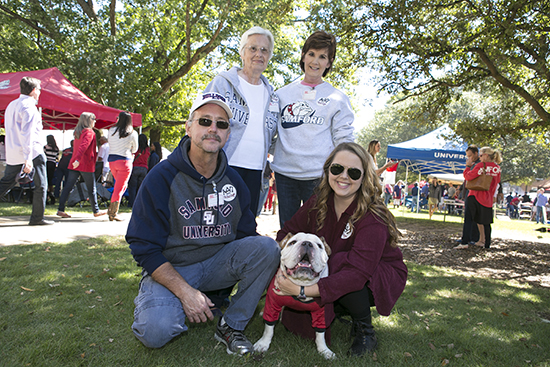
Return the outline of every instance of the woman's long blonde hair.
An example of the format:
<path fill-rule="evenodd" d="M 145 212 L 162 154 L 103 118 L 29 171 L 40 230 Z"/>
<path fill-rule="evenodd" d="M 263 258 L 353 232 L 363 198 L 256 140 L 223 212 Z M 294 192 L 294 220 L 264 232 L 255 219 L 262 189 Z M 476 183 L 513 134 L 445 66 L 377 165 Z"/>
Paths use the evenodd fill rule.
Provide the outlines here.
<path fill-rule="evenodd" d="M 489 157 L 491 161 L 497 164 L 500 164 L 503 160 L 501 152 L 490 147 L 486 146 L 481 148 L 480 149 L 480 155 L 483 154 L 488 154 Z"/>
<path fill-rule="evenodd" d="M 363 176 L 361 185 L 356 194 L 357 208 L 349 220 L 349 224 L 353 228 L 354 224 L 369 212 L 375 215 L 376 218 L 386 224 L 388 228 L 390 236 L 389 240 L 392 247 L 396 247 L 398 239 L 402 234 L 397 228 L 395 219 L 393 215 L 384 204 L 381 196 L 382 192 L 382 188 L 379 177 L 376 174 L 372 157 L 363 147 L 355 143 L 340 143 L 332 152 L 327 159 L 323 167 L 323 175 L 320 183 L 316 191 L 317 197 L 316 205 L 310 210 L 318 210 L 316 221 L 318 230 L 322 228 L 326 219 L 328 207 L 327 202 L 330 195 L 333 191 L 328 181 L 329 169 L 333 161 L 336 154 L 341 151 L 348 151 L 356 155 L 362 161 Z"/>
<path fill-rule="evenodd" d="M 87 128 L 93 128 L 93 121 L 96 119 L 95 114 L 88 112 L 83 112 L 80 116 L 76 128 L 75 126 L 74 136 L 76 139 L 80 138 L 82 131 Z"/>

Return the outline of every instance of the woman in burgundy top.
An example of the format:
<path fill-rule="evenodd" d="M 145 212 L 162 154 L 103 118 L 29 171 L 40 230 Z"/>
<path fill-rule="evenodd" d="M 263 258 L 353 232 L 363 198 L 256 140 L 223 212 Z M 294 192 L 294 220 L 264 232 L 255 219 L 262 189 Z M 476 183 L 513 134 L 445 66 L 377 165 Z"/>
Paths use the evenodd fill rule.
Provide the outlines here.
<path fill-rule="evenodd" d="M 68 166 L 69 172 L 67 180 L 62 192 L 60 199 L 57 215 L 63 218 L 70 218 L 71 216 L 64 211 L 67 199 L 77 180 L 81 175 L 86 184 L 90 202 L 95 217 L 107 214 L 106 210 L 100 211 L 97 203 L 95 173 L 95 166 L 97 159 L 97 148 L 96 135 L 93 129 L 95 125 L 96 118 L 93 113 L 83 112 L 80 117 L 74 132 L 74 143 L 73 154 Z"/>
<path fill-rule="evenodd" d="M 334 317 L 333 303 L 343 309 L 344 313 L 351 315 L 353 323 L 352 332 L 355 336 L 350 351 L 352 355 L 360 356 L 375 349 L 377 344 L 371 320 L 371 306 L 376 306 L 378 313 L 387 317 L 404 289 L 407 277 L 407 268 L 396 242 L 401 234 L 397 228 L 395 220 L 381 198 L 382 187 L 375 171 L 374 161 L 364 148 L 354 143 L 342 143 L 331 153 L 323 167 L 323 176 L 317 191 L 284 226 L 278 233 L 277 240 L 282 240 L 287 233 L 307 232 L 323 236 L 333 251 L 328 261 L 329 275 L 312 286 L 305 287 L 305 296 L 315 297 L 319 304 L 326 307 L 326 325 L 330 325 Z M 304 336 L 314 336 L 308 316 L 285 309 L 282 323 L 291 331 Z M 299 296 L 300 288 L 283 276 L 277 278 L 276 286 L 281 289 L 280 295 Z"/>

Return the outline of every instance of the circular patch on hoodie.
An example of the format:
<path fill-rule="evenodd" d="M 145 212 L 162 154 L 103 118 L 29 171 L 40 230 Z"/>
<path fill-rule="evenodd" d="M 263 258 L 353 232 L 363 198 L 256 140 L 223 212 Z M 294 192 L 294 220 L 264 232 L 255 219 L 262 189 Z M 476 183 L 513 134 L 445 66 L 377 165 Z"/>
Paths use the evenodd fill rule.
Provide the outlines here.
<path fill-rule="evenodd" d="M 226 184 L 222 189 L 222 194 L 225 202 L 228 202 L 233 200 L 236 198 L 237 194 L 236 188 L 232 185 L 230 184 Z"/>

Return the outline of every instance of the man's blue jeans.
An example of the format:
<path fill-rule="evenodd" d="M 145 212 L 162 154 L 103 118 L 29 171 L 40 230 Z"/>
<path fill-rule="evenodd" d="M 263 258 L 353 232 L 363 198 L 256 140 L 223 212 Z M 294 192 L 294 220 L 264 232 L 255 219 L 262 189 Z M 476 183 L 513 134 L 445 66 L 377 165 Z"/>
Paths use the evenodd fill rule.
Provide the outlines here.
<path fill-rule="evenodd" d="M 418 204 L 418 196 L 413 196 L 412 199 L 411 208 L 411 212 L 414 212 Z"/>
<path fill-rule="evenodd" d="M 546 207 L 538 206 L 536 206 L 536 223 L 538 224 L 540 220 L 541 225 L 542 224 L 546 224 L 546 216 L 544 212 L 545 210 L 546 212 Z"/>
<path fill-rule="evenodd" d="M 44 215 L 47 191 L 47 182 L 46 159 L 44 154 L 41 154 L 33 159 L 33 165 L 35 170 L 34 179 L 33 178 L 35 187 L 33 191 L 33 196 L 32 211 L 29 223 L 38 223 L 44 219 Z M 4 176 L 0 181 L 0 197 L 4 196 L 9 190 L 15 186 L 16 182 L 15 180 L 18 173 L 19 173 L 24 165 L 20 164 L 18 165 L 7 165 Z"/>
<path fill-rule="evenodd" d="M 275 172 L 275 180 L 277 191 L 277 199 L 279 207 L 279 215 L 280 227 L 283 228 L 284 223 L 292 218 L 292 217 L 305 202 L 311 197 L 319 183 L 321 179 L 307 180 L 297 180 Z"/>
<path fill-rule="evenodd" d="M 213 257 L 201 262 L 187 266 L 174 268 L 190 286 L 203 292 L 218 290 L 230 287 L 238 283 L 238 292 L 231 297 L 231 302 L 224 315 L 224 319 L 229 326 L 237 330 L 244 330 L 254 313 L 259 300 L 278 268 L 280 257 L 279 246 L 272 238 L 261 236 L 251 236 L 228 243 Z M 180 300 L 168 289 L 155 281 L 151 276 L 146 274 L 141 280 L 139 293 L 135 300 L 134 322 L 132 329 L 137 338 L 146 346 L 152 348 L 160 348 L 176 336 L 189 329 L 185 324 L 186 317 Z"/>

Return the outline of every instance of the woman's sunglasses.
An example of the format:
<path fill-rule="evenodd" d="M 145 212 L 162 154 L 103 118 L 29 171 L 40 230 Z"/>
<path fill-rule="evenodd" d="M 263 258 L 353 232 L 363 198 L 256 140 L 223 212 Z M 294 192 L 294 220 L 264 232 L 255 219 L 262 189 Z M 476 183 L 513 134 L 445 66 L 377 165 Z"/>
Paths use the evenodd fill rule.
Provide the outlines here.
<path fill-rule="evenodd" d="M 217 120 L 216 123 L 217 128 L 220 129 L 224 130 L 229 128 L 229 122 L 224 120 Z M 198 121 L 199 125 L 206 127 L 210 127 L 213 122 L 211 119 L 203 118 L 199 118 Z"/>
<path fill-rule="evenodd" d="M 360 169 L 356 168 L 347 168 L 347 173 L 350 178 L 355 181 L 360 179 L 362 175 L 362 173 Z M 330 167 L 330 171 L 333 175 L 337 176 L 343 173 L 345 167 L 339 164 L 335 163 L 333 163 Z"/>

